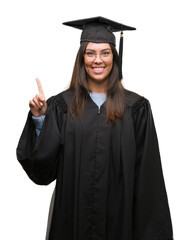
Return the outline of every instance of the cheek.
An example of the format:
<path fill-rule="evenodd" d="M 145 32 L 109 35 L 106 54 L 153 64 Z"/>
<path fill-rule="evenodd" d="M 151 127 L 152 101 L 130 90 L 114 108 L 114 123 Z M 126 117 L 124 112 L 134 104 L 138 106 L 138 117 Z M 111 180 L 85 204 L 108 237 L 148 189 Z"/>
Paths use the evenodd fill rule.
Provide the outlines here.
<path fill-rule="evenodd" d="M 111 62 L 108 67 L 109 74 L 111 71 L 113 66 L 113 62 Z"/>
<path fill-rule="evenodd" d="M 84 61 L 84 67 L 87 72 L 89 72 L 90 68 L 90 65 Z"/>

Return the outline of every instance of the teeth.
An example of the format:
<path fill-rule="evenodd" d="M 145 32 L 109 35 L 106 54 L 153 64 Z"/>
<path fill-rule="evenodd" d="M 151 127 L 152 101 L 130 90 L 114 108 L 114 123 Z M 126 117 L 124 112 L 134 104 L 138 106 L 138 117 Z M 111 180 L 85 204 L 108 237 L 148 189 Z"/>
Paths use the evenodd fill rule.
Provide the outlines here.
<path fill-rule="evenodd" d="M 105 68 L 92 68 L 96 71 L 101 71 Z"/>

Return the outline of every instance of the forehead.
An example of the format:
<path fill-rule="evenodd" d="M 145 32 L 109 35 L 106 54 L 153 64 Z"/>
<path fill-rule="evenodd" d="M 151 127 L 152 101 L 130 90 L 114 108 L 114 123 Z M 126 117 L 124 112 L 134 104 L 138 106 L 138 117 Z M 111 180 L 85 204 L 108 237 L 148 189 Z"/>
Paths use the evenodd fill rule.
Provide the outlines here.
<path fill-rule="evenodd" d="M 89 42 L 87 45 L 86 49 L 88 49 L 96 51 L 100 51 L 106 49 L 110 49 L 111 50 L 110 44 L 108 43 L 97 43 Z"/>

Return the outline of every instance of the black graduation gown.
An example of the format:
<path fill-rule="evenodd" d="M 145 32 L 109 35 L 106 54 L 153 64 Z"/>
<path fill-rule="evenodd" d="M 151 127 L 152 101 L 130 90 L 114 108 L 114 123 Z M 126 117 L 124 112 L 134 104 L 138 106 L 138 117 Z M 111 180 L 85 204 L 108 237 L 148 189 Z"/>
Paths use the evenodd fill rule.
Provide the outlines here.
<path fill-rule="evenodd" d="M 47 102 L 48 106 L 44 124 L 37 143 L 35 141 L 35 128 L 30 112 L 25 126 L 17 147 L 17 158 L 30 178 L 37 184 L 47 185 L 56 179 L 55 199 L 47 239 L 52 240 L 172 240 L 172 227 L 167 197 L 161 165 L 158 143 L 153 119 L 149 101 L 135 93 L 125 90 L 126 100 L 124 116 L 113 125 L 106 123 L 106 114 L 105 103 L 101 107 L 100 113 L 96 104 L 89 97 L 80 121 L 78 117 L 73 118 L 68 114 L 67 107 L 73 96 L 73 92 L 68 90 L 50 98 Z"/>

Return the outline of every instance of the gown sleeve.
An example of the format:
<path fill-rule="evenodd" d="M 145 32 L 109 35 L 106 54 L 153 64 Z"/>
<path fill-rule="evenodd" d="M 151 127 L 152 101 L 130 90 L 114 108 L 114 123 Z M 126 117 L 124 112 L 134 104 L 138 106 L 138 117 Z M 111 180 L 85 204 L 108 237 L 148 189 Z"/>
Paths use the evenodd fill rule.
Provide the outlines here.
<path fill-rule="evenodd" d="M 137 154 L 136 158 L 135 173 L 134 196 L 133 213 L 133 230 L 134 240 L 148 240 L 146 239 L 155 240 L 172 240 L 173 238 L 172 226 L 168 202 L 162 169 L 157 136 L 151 109 L 150 104 L 148 100 L 143 97 L 137 101 L 133 108 L 134 123 L 135 127 L 136 143 Z"/>
<path fill-rule="evenodd" d="M 29 110 L 27 120 L 22 133 L 16 150 L 18 160 L 24 169 L 31 180 L 35 183 L 41 185 L 46 185 L 50 183 L 56 179 L 57 166 L 60 158 L 60 148 L 63 143 L 61 132 L 62 130 L 62 126 L 61 122 L 64 120 L 67 109 L 63 97 L 59 96 L 60 97 L 54 96 L 47 100 L 47 110 L 45 115 L 45 119 L 37 142 L 36 139 L 36 134 L 35 130 L 36 128 L 32 118 L 32 114 Z"/>

